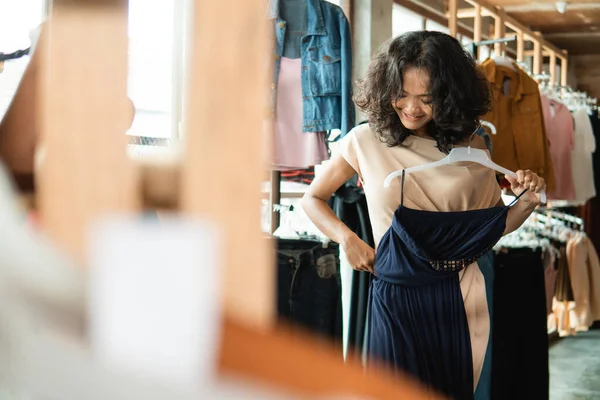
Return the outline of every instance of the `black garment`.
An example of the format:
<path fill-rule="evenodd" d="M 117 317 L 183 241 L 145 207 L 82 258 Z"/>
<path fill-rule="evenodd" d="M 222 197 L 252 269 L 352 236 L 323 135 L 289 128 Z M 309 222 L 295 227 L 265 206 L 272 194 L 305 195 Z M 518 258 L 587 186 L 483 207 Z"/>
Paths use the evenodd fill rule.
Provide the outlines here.
<path fill-rule="evenodd" d="M 566 251 L 566 246 L 562 245 L 560 248 L 560 255 L 558 261 L 556 286 L 555 287 L 555 296 L 558 301 L 574 301 L 574 297 L 571 283 L 568 263 Z"/>
<path fill-rule="evenodd" d="M 543 400 L 549 398 L 549 375 L 547 321 L 545 297 L 545 287 L 542 250 L 514 249 L 496 255 L 495 260 L 493 337 L 492 349 L 493 353 L 492 366 L 492 400 Z"/>
<path fill-rule="evenodd" d="M 366 197 L 362 188 L 357 187 L 357 178 L 356 176 L 336 191 L 329 204 L 337 217 L 370 246 L 374 247 L 374 240 L 368 212 Z M 371 273 L 360 271 L 352 271 L 352 278 L 349 313 L 348 334 L 348 352 L 356 351 L 355 356 L 361 357 L 363 352 L 366 347 L 368 298 L 369 288 L 372 278 Z"/>
<path fill-rule="evenodd" d="M 322 337 L 333 339 L 341 342 L 342 330 L 341 283 L 339 268 L 339 245 L 330 242 L 325 248 L 319 241 L 277 239 L 277 262 L 278 266 L 277 281 L 277 309 L 279 318 L 295 325 L 300 326 Z"/>
<path fill-rule="evenodd" d="M 588 201 L 585 205 L 580 208 L 579 215 L 584 221 L 586 233 L 594 245 L 598 253 L 600 253 L 600 196 L 596 196 Z M 600 189 L 600 150 L 596 150 L 592 155 L 593 159 L 593 167 L 595 186 L 598 192 Z M 598 117 L 598 112 L 596 109 L 589 118 L 592 125 L 594 136 L 597 144 L 600 144 L 600 120 Z"/>
<path fill-rule="evenodd" d="M 595 151 L 592 156 L 593 158 L 593 163 L 595 186 L 596 188 L 600 188 L 600 151 Z M 600 119 L 597 110 L 594 110 L 590 116 L 590 120 L 592 127 L 595 139 L 598 144 L 600 140 Z"/>

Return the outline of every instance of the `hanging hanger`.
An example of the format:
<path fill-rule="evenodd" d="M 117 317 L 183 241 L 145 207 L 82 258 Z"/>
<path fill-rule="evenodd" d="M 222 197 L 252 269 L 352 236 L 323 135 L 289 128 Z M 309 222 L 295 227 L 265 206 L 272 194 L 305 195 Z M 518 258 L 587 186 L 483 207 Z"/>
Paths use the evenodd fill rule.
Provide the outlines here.
<path fill-rule="evenodd" d="M 517 180 L 517 174 L 509 170 L 494 163 L 489 157 L 487 152 L 481 149 L 471 148 L 470 143 L 468 147 L 454 147 L 447 156 L 440 160 L 425 164 L 407 168 L 403 170 L 398 170 L 389 174 L 384 181 L 384 187 L 388 188 L 394 179 L 402 175 L 402 173 L 409 174 L 437 167 L 459 162 L 472 162 L 480 164 Z M 541 201 L 544 205 L 546 202 L 546 194 L 544 190 L 540 194 Z"/>
<path fill-rule="evenodd" d="M 481 127 L 482 126 L 488 127 L 493 135 L 495 135 L 497 132 L 495 125 L 490 122 L 482 120 L 480 122 Z"/>

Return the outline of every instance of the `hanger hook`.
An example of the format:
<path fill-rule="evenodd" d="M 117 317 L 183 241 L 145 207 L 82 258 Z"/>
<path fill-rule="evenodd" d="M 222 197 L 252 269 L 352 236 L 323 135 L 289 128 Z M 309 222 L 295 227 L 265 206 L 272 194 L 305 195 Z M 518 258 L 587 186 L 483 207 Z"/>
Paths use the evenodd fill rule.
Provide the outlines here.
<path fill-rule="evenodd" d="M 468 153 L 469 154 L 470 154 L 471 148 L 471 142 L 474 136 L 477 135 L 477 131 L 481 128 L 481 125 L 479 124 L 476 130 L 470 135 L 467 149 Z"/>

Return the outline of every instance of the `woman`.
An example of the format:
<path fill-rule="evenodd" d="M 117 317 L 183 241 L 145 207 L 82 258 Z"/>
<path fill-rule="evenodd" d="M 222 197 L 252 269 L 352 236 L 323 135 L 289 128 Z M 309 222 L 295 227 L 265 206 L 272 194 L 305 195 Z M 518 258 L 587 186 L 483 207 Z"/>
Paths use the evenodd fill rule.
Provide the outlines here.
<path fill-rule="evenodd" d="M 529 171 L 517 171 L 518 180 L 507 177 L 514 193 L 522 195 L 510 208 L 504 206 L 494 171 L 475 163 L 453 164 L 404 175 L 387 188 L 382 185 L 386 176 L 395 171 L 441 159 L 454 147 L 469 146 L 485 150 L 484 140 L 473 134 L 479 126 L 479 119 L 490 108 L 490 90 L 485 78 L 457 40 L 442 32 L 410 32 L 389 42 L 373 60 L 365 77 L 360 83 L 355 99 L 358 106 L 367 116 L 369 123 L 356 127 L 342 141 L 328 168 L 314 180 L 303 200 L 304 210 L 320 230 L 341 245 L 352 268 L 373 273 L 375 277 L 370 289 L 369 354 L 370 362 L 381 362 L 395 370 L 410 373 L 426 384 L 456 399 L 472 399 L 481 371 L 490 329 L 484 281 L 476 260 L 488 252 L 501 236 L 518 229 L 539 203 L 541 191 L 545 188 L 545 180 Z M 334 192 L 355 174 L 359 174 L 367 199 L 377 252 L 362 241 L 336 217 L 326 202 Z"/>

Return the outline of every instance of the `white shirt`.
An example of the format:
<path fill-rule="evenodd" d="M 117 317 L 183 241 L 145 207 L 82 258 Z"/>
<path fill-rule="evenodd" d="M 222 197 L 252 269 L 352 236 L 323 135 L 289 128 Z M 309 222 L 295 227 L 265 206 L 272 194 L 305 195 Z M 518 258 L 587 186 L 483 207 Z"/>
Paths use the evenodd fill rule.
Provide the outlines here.
<path fill-rule="evenodd" d="M 574 125 L 575 125 L 574 145 L 572 155 L 572 164 L 573 180 L 575 188 L 576 200 L 582 204 L 591 198 L 596 197 L 596 191 L 594 179 L 592 155 L 596 148 L 596 144 L 592 126 L 587 113 L 585 109 L 578 109 L 573 112 Z"/>

